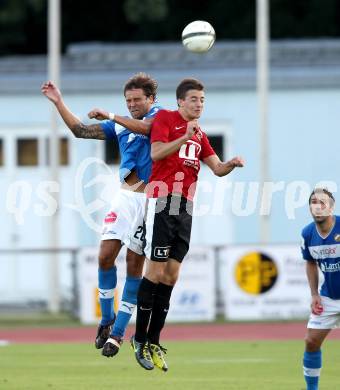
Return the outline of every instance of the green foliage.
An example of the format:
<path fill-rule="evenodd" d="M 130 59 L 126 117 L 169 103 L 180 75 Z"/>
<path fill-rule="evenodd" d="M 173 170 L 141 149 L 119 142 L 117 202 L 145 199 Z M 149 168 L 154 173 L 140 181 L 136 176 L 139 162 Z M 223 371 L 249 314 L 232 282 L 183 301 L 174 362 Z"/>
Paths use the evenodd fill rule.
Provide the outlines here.
<path fill-rule="evenodd" d="M 62 0 L 62 42 L 64 51 L 68 43 L 87 41 L 119 42 L 134 41 L 174 41 L 180 39 L 181 32 L 186 24 L 194 20 L 201 19 L 209 21 L 214 26 L 218 39 L 254 39 L 256 28 L 256 1 L 252 0 L 234 1 L 216 0 L 97 0 Z M 271 37 L 278 38 L 340 37 L 340 0 L 270 0 L 271 26 Z M 47 37 L 47 8 L 48 0 L 0 0 L 0 55 L 18 53 L 46 53 Z"/>
<path fill-rule="evenodd" d="M 168 13 L 168 9 L 166 0 L 146 0 L 142 1 L 138 0 L 125 0 L 124 5 L 124 10 L 127 21 L 137 24 L 143 23 L 151 21 L 160 21 L 164 20 Z"/>
<path fill-rule="evenodd" d="M 2 0 L 0 3 L 0 55 L 4 54 L 19 53 L 40 53 L 46 50 L 46 40 L 45 36 L 46 24 L 46 0 L 27 0 L 23 2 L 22 0 Z"/>

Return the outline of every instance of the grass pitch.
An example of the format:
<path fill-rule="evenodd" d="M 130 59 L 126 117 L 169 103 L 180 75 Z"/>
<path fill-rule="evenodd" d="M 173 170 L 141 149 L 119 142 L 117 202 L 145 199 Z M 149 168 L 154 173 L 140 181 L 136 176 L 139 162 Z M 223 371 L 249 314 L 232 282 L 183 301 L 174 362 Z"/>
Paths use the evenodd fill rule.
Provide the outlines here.
<path fill-rule="evenodd" d="M 91 390 L 100 389 L 135 390 L 218 390 L 300 390 L 305 389 L 301 364 L 303 348 L 303 340 L 278 342 L 269 341 L 247 342 L 167 342 L 168 351 L 167 359 L 170 371 L 164 373 L 156 369 L 148 372 L 138 366 L 128 342 L 124 343 L 119 354 L 113 358 L 105 358 L 90 344 L 50 344 L 28 345 L 9 345 L 0 347 L 0 389 L 9 390 L 64 390 L 72 389 Z M 324 348 L 324 365 L 321 378 L 321 390 L 339 390 L 340 341 L 326 341 Z"/>

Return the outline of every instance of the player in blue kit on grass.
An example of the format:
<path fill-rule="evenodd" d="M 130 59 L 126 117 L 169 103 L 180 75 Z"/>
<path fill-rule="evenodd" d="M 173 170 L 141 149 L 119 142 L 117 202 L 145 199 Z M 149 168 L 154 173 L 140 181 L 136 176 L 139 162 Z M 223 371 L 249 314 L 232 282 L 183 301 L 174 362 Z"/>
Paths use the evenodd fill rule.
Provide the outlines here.
<path fill-rule="evenodd" d="M 304 375 L 307 386 L 307 390 L 318 390 L 319 379 L 322 363 L 321 345 L 331 330 L 340 326 L 340 217 L 333 215 L 335 201 L 333 195 L 326 189 L 315 189 L 310 196 L 309 201 L 309 206 L 314 221 L 303 229 L 301 248 L 303 259 L 306 260 L 306 271 L 312 297 L 311 306 L 311 313 L 307 327 L 307 334 L 305 340 L 305 350 L 303 360 L 303 367 Z M 324 281 L 319 292 L 319 267 L 322 272 L 324 277 Z"/>
<path fill-rule="evenodd" d="M 136 304 L 137 293 L 141 279 L 144 262 L 144 257 L 142 248 L 143 240 L 143 222 L 145 202 L 144 188 L 149 178 L 151 170 L 150 143 L 148 135 L 153 117 L 160 109 L 155 103 L 157 88 L 157 82 L 149 76 L 143 73 L 138 73 L 127 81 L 124 88 L 124 94 L 127 106 L 132 118 L 122 117 L 97 108 L 89 112 L 88 117 L 103 121 L 95 124 L 85 125 L 70 111 L 63 101 L 61 93 L 51 81 L 42 85 L 42 93 L 54 103 L 63 120 L 76 137 L 92 139 L 117 139 L 121 156 L 120 172 L 121 188 L 116 194 L 112 202 L 111 207 L 105 218 L 99 255 L 98 286 L 102 318 L 98 327 L 95 343 L 96 349 L 101 349 L 104 356 L 110 357 L 116 355 L 122 343 L 125 331 Z M 117 272 L 115 261 L 123 244 L 127 245 L 127 276 L 118 313 L 114 314 L 114 292 L 117 282 Z"/>

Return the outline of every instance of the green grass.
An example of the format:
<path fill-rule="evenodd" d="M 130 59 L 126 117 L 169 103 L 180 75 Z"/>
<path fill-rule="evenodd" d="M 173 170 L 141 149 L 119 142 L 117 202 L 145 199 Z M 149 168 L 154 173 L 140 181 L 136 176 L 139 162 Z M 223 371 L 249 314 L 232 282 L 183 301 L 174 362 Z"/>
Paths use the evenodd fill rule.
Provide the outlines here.
<path fill-rule="evenodd" d="M 165 344 L 169 349 L 167 360 L 170 368 L 168 374 L 155 369 L 149 373 L 138 366 L 127 342 L 123 346 L 121 352 L 115 358 L 109 359 L 103 357 L 91 345 L 85 344 L 25 345 L 10 345 L 0 347 L 0 389 L 13 390 L 46 390 L 50 389 L 111 390 L 218 390 L 304 390 L 301 364 L 303 347 L 303 341 L 271 342 L 267 341 L 255 342 L 170 342 Z M 340 341 L 326 341 L 324 348 L 324 366 L 322 373 L 320 390 L 339 390 Z"/>

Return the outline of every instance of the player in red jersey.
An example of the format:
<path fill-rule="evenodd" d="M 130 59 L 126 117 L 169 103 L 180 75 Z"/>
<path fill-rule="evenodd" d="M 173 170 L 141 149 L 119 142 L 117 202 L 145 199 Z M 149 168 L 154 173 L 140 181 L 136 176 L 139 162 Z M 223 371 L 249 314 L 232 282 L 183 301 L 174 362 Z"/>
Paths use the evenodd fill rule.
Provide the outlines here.
<path fill-rule="evenodd" d="M 189 248 L 191 230 L 193 205 L 192 201 L 195 191 L 199 169 L 201 160 L 218 176 L 224 176 L 228 174 L 236 167 L 242 167 L 244 163 L 241 157 L 236 157 L 227 162 L 222 162 L 214 152 L 205 133 L 201 129 L 198 122 L 204 106 L 204 85 L 196 79 L 184 79 L 177 88 L 176 96 L 179 107 L 177 111 L 160 110 L 154 119 L 151 130 L 151 156 L 153 161 L 150 181 L 147 187 L 148 198 L 145 219 L 145 253 L 147 260 L 146 272 L 140 285 L 137 301 L 137 310 L 136 333 L 130 340 L 138 363 L 145 369 L 150 370 L 155 366 L 165 371 L 169 370 L 164 358 L 165 349 L 161 347 L 159 343 L 160 333 L 164 325 L 169 307 L 171 293 L 178 277 L 181 263 Z"/>

